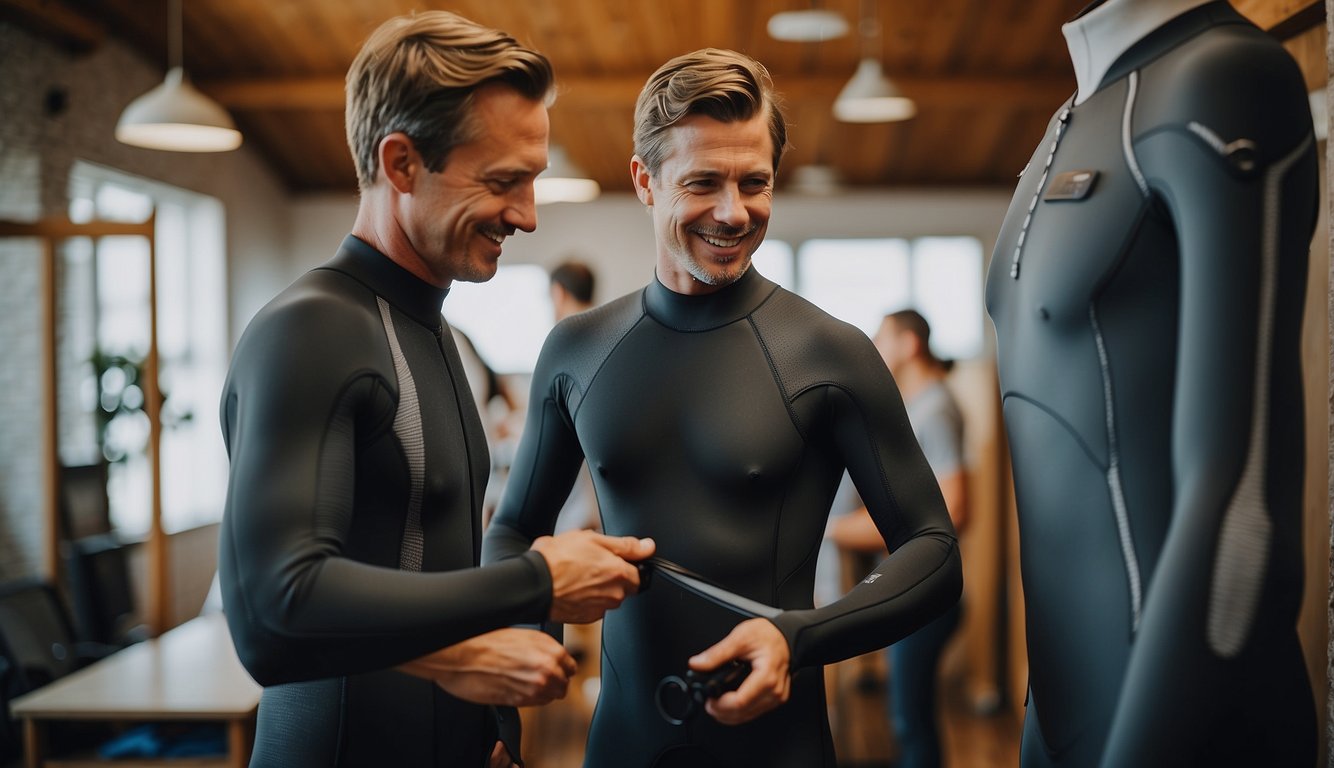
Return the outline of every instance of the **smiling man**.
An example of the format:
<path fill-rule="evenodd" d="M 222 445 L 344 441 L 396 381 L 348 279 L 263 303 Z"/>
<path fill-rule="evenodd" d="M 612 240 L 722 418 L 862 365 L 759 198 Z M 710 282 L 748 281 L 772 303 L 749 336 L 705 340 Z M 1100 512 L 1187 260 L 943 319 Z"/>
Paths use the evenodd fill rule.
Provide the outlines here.
<path fill-rule="evenodd" d="M 559 644 L 539 631 L 508 627 L 521 622 L 595 620 L 638 587 L 638 571 L 627 561 L 651 555 L 653 543 L 580 531 L 535 541 L 532 550 L 502 564 L 478 569 L 482 501 L 490 467 L 483 429 L 440 305 L 454 280 L 484 281 L 494 276 L 506 236 L 537 227 L 532 181 L 547 166 L 548 102 L 553 80 L 548 60 L 504 34 L 442 11 L 392 19 L 371 34 L 347 77 L 347 126 L 362 195 L 355 225 L 334 258 L 300 278 L 256 315 L 238 345 L 223 393 L 221 415 L 231 466 L 219 561 L 225 608 L 239 658 L 263 686 L 252 766 L 505 766 L 518 757 L 516 739 L 498 740 L 518 718 L 489 711 L 488 705 L 534 705 L 563 696 L 575 663 Z"/>
<path fill-rule="evenodd" d="M 651 77 L 638 98 L 631 172 L 639 198 L 651 211 L 656 244 L 656 279 L 643 290 L 561 322 L 546 343 L 534 376 L 527 426 L 501 506 L 484 543 L 483 561 L 509 561 L 550 531 L 582 461 L 588 461 L 607 533 L 654 537 L 659 553 L 734 593 L 782 609 L 772 618 L 746 619 L 662 582 L 607 616 L 604 625 L 602 690 L 587 744 L 586 768 L 764 765 L 771 768 L 835 766 L 820 666 L 885 646 L 927 623 L 957 601 L 962 582 L 955 536 L 938 488 L 912 432 L 900 397 L 870 339 L 751 270 L 751 257 L 765 236 L 787 130 L 767 73 L 758 62 L 736 52 L 707 49 L 673 59 Z M 818 610 L 812 607 L 815 562 L 833 495 L 846 466 L 892 554 L 843 600 Z M 752 667 L 739 689 L 707 701 L 707 715 L 673 726 L 656 710 L 655 688 L 667 676 L 718 668 L 736 658 Z"/>

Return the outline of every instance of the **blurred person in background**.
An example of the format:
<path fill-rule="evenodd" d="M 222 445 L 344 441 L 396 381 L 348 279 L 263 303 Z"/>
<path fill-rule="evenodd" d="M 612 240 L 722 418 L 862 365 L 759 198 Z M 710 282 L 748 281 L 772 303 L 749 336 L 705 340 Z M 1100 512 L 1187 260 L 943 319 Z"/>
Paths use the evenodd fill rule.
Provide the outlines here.
<path fill-rule="evenodd" d="M 901 392 L 912 428 L 938 482 L 955 530 L 962 534 L 967 522 L 966 476 L 963 449 L 963 418 L 944 380 L 953 363 L 936 358 L 929 347 L 930 326 L 916 310 L 908 309 L 885 316 L 873 340 Z M 939 658 L 943 649 L 960 624 L 961 602 L 915 633 L 889 647 L 889 707 L 900 754 L 898 768 L 939 768 L 942 760 L 936 696 Z M 830 536 L 839 547 L 854 552 L 877 553 L 885 551 L 884 541 L 864 506 L 831 521 Z"/>

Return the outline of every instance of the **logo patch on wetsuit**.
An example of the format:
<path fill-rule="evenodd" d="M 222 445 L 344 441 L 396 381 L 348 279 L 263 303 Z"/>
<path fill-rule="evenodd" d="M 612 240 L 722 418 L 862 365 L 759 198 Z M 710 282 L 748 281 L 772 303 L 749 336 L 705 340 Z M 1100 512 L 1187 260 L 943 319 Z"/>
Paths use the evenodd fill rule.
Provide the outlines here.
<path fill-rule="evenodd" d="M 882 575 L 878 573 L 871 573 L 868 577 L 864 579 L 862 583 L 869 584 L 874 583 Z"/>
<path fill-rule="evenodd" d="M 1091 193 L 1099 174 L 1097 170 L 1077 170 L 1062 173 L 1054 177 L 1044 196 L 1044 200 L 1051 201 L 1078 201 L 1087 198 Z"/>

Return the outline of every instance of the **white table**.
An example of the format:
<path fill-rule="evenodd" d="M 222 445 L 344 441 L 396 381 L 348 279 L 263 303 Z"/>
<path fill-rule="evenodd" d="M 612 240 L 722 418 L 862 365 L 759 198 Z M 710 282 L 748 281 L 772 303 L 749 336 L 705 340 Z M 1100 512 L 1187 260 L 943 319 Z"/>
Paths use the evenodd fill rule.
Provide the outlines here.
<path fill-rule="evenodd" d="M 173 759 L 159 764 L 175 766 L 247 766 L 252 746 L 255 719 L 261 690 L 239 663 L 222 614 L 200 616 L 154 639 L 134 645 L 14 701 L 10 708 L 15 717 L 23 719 L 27 767 L 73 768 L 98 764 L 95 759 L 47 759 L 46 724 L 51 721 L 221 721 L 227 725 L 229 752 L 225 759 Z"/>

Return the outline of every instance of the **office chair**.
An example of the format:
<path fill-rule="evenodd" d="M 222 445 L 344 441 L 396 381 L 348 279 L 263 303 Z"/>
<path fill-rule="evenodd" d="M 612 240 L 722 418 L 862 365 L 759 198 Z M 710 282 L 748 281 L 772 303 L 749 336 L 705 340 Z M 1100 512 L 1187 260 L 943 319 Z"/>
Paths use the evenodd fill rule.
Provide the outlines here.
<path fill-rule="evenodd" d="M 68 583 L 78 637 L 85 641 L 123 646 L 147 638 L 146 628 L 138 619 L 129 572 L 127 548 L 114 534 L 110 516 L 107 486 L 109 468 L 105 461 L 92 464 L 60 467 L 59 519 L 62 538 L 62 554 L 68 576 Z"/>
<path fill-rule="evenodd" d="M 3 715 L 0 719 L 0 757 L 13 757 L 6 750 L 17 750 L 20 744 L 18 726 L 9 717 L 9 701 L 54 681 L 118 649 L 114 646 L 76 640 L 72 624 L 57 591 L 51 584 L 36 578 L 24 578 L 0 584 L 0 697 L 3 701 Z M 96 734 L 73 734 L 81 740 Z"/>

